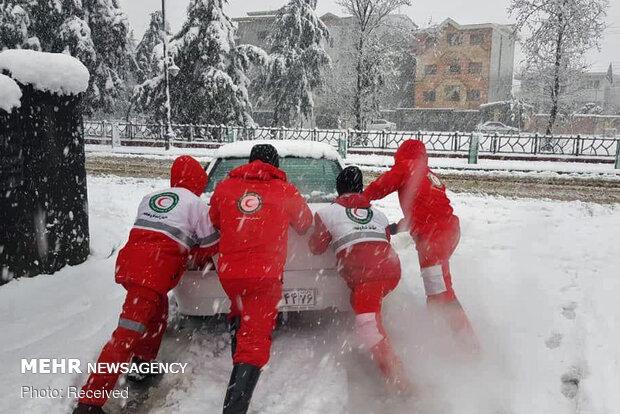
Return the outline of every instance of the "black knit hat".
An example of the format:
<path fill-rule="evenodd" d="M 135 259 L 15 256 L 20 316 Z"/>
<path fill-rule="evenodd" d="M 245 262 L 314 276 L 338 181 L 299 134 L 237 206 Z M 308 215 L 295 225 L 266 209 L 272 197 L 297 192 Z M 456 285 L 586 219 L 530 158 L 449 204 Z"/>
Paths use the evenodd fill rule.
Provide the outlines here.
<path fill-rule="evenodd" d="M 254 145 L 251 151 L 249 162 L 252 162 L 258 160 L 272 165 L 279 168 L 279 156 L 277 151 L 275 147 L 269 144 L 258 144 Z"/>
<path fill-rule="evenodd" d="M 361 170 L 357 167 L 353 166 L 349 166 L 340 172 L 336 180 L 336 184 L 338 193 L 340 195 L 348 193 L 361 193 L 363 190 L 363 175 Z"/>

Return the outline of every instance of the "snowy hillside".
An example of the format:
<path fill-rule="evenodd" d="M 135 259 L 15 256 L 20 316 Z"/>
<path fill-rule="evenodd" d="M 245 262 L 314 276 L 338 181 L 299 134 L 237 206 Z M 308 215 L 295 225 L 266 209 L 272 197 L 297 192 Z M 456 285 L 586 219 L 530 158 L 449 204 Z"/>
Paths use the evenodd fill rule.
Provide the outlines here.
<path fill-rule="evenodd" d="M 386 300 L 385 321 L 417 387 L 419 396 L 411 400 L 385 399 L 373 365 L 350 346 L 349 318 L 341 315 L 328 322 L 309 318 L 294 321 L 276 333 L 272 358 L 254 396 L 251 413 L 399 413 L 442 414 L 615 413 L 620 405 L 620 326 L 620 308 L 617 304 L 620 235 L 620 205 L 606 206 L 585 203 L 519 200 L 452 194 L 456 212 L 461 217 L 463 238 L 452 263 L 455 285 L 484 346 L 484 354 L 479 361 L 468 361 L 455 347 L 444 330 L 428 321 L 417 261 L 410 238 L 402 234 L 393 240 L 403 261 L 404 279 L 398 289 Z M 164 185 L 165 181 L 96 177 L 89 177 L 90 219 L 93 255 L 86 263 L 51 275 L 13 281 L 0 289 L 0 367 L 0 413 L 68 413 L 69 400 L 20 399 L 20 385 L 63 387 L 81 384 L 85 378 L 78 375 L 20 375 L 20 358 L 40 357 L 77 358 L 92 362 L 115 326 L 124 291 L 113 283 L 114 251 L 124 242 L 141 195 Z M 160 356 L 165 361 L 189 362 L 190 374 L 167 376 L 137 412 L 219 413 L 231 367 L 227 336 L 221 326 L 202 325 L 174 317 Z M 395 196 L 378 203 L 393 220 L 401 216 Z M 119 412 L 118 403 L 108 404 L 109 412 Z"/>

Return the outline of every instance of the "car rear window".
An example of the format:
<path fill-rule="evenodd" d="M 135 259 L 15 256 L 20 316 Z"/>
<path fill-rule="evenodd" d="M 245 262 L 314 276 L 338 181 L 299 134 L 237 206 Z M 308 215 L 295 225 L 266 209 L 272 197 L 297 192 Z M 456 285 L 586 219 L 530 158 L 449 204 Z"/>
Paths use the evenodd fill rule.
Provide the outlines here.
<path fill-rule="evenodd" d="M 287 174 L 288 180 L 294 184 L 299 190 L 302 195 L 310 202 L 329 202 L 334 200 L 337 194 L 336 187 L 336 178 L 341 170 L 340 164 L 336 160 L 292 157 L 280 158 L 280 168 Z M 218 182 L 225 178 L 231 170 L 248 162 L 248 158 L 228 158 L 217 160 L 215 165 L 210 173 L 208 186 L 205 191 L 207 193 L 213 192 Z"/>

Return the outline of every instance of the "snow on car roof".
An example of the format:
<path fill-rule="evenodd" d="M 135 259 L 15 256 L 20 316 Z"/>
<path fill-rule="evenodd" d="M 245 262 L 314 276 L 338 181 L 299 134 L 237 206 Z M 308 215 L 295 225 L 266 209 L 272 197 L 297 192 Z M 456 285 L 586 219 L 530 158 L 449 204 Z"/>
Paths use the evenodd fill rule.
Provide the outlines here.
<path fill-rule="evenodd" d="M 17 50 L 13 49 L 0 52 L 0 72 L 7 71 L 13 79 L 24 85 L 31 85 L 37 90 L 66 95 L 75 95 L 87 91 L 90 75 L 87 69 L 79 60 L 66 54 L 41 52 L 30 50 Z"/>
<path fill-rule="evenodd" d="M 269 144 L 275 147 L 280 157 L 285 157 L 289 156 L 294 157 L 314 158 L 318 159 L 322 158 L 334 160 L 339 160 L 339 153 L 329 144 L 308 141 L 290 140 L 253 140 L 251 141 L 239 141 L 224 145 L 214 152 L 217 158 L 238 158 L 249 157 L 252 147 L 259 144 Z"/>
<path fill-rule="evenodd" d="M 21 90 L 15 81 L 7 76 L 0 74 L 0 108 L 9 113 L 11 113 L 13 109 L 19 108 L 21 104 L 22 91 Z"/>

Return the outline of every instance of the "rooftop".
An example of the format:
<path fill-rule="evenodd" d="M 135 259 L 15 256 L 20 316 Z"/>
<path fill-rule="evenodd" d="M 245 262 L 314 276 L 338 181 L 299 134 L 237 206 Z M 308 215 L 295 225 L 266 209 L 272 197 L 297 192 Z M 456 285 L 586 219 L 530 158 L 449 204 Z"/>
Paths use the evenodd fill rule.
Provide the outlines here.
<path fill-rule="evenodd" d="M 459 30 L 467 30 L 488 29 L 492 29 L 500 31 L 506 34 L 513 34 L 515 26 L 511 24 L 484 23 L 468 24 L 460 24 L 454 20 L 450 18 L 446 18 L 444 21 L 437 25 L 432 26 L 428 28 L 422 29 L 421 28 L 420 32 L 434 32 L 442 29 L 449 25 Z"/>

